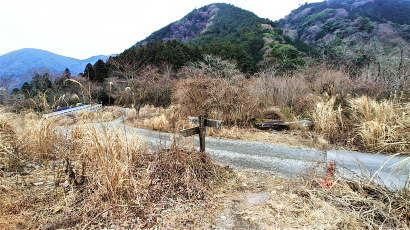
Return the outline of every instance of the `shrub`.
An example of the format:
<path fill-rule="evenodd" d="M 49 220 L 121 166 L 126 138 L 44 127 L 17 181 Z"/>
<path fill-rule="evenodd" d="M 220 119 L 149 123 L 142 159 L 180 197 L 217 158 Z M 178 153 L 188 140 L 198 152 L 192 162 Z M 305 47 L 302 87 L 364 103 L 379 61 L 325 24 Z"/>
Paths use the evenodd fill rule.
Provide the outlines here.
<path fill-rule="evenodd" d="M 148 65 L 147 67 L 139 71 L 136 70 L 132 67 L 125 68 L 121 73 L 127 80 L 122 82 L 114 83 L 114 88 L 113 92 L 115 92 L 113 96 L 116 100 L 117 104 L 124 106 L 134 107 L 138 114 L 141 107 L 145 105 L 164 106 L 169 106 L 171 102 L 171 85 L 172 83 L 169 77 L 164 74 L 161 74 L 158 69 Z"/>
<path fill-rule="evenodd" d="M 309 88 L 308 82 L 304 78 L 300 77 L 278 77 L 267 75 L 263 75 L 257 79 L 255 84 L 256 86 L 255 93 L 260 96 L 259 100 L 263 102 L 266 107 L 276 106 L 293 108 L 291 109 L 294 110 L 298 113 L 302 114 L 311 108 L 313 98 L 311 94 L 312 92 Z"/>
<path fill-rule="evenodd" d="M 176 83 L 174 90 L 173 99 L 174 104 L 180 105 L 180 112 L 182 116 L 193 116 L 206 115 L 215 119 L 221 119 L 227 124 L 246 124 L 261 112 L 263 108 L 262 104 L 258 100 L 257 94 L 254 94 L 253 81 L 244 78 L 240 76 L 232 79 L 228 79 L 205 77 L 197 77 L 182 79 Z"/>

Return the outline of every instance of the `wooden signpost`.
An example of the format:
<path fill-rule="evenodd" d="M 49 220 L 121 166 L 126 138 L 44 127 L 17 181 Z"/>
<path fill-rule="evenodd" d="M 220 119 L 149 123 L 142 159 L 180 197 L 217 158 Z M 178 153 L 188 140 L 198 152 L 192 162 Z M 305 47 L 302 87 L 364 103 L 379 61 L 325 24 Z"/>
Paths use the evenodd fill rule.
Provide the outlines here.
<path fill-rule="evenodd" d="M 189 120 L 194 123 L 199 123 L 199 126 L 194 128 L 186 129 L 180 131 L 180 135 L 187 137 L 199 134 L 200 146 L 200 150 L 201 152 L 205 152 L 205 143 L 206 127 L 211 127 L 219 129 L 221 128 L 222 121 L 218 120 L 208 119 L 204 116 L 201 116 L 197 117 L 188 117 Z"/>

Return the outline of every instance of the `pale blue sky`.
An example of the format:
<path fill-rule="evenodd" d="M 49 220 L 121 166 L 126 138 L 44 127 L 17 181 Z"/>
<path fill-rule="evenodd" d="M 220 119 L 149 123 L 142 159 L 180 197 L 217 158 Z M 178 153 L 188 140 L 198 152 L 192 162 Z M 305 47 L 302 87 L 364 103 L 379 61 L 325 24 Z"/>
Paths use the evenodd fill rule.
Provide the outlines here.
<path fill-rule="evenodd" d="M 220 2 L 230 3 L 255 13 L 261 17 L 276 20 L 285 16 L 301 4 L 310 0 L 250 0 L 176 0 L 170 1 L 148 0 L 29 0 L 0 0 L 0 55 L 21 48 L 36 48 L 48 50 L 63 55 L 78 58 L 87 58 L 94 55 L 119 53 L 147 36 L 154 31 L 159 29 L 168 24 L 181 18 L 192 10 L 211 3 Z"/>

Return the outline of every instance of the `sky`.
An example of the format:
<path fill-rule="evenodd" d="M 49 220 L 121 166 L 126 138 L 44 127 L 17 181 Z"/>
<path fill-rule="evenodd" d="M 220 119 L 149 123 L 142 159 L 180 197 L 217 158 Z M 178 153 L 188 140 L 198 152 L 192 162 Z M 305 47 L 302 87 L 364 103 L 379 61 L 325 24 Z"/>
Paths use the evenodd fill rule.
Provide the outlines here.
<path fill-rule="evenodd" d="M 300 5 L 306 2 L 315 2 L 306 0 L 199 0 L 115 0 L 0 0 L 0 55 L 22 48 L 35 48 L 47 50 L 62 55 L 82 59 L 97 55 L 104 55 L 121 53 L 125 49 L 142 40 L 153 32 L 183 17 L 194 9 L 211 3 L 220 2 L 230 3 L 255 13 L 260 17 L 275 20 L 282 18 Z"/>

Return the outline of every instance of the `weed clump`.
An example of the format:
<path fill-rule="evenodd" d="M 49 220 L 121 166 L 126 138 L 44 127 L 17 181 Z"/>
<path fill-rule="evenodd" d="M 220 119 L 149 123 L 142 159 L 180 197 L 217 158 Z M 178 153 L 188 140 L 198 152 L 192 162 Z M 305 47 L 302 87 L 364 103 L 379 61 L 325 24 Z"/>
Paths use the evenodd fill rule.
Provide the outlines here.
<path fill-rule="evenodd" d="M 165 149 L 155 152 L 148 150 L 146 144 L 137 136 L 117 129 L 107 128 L 89 128 L 87 129 L 77 129 L 72 132 L 71 139 L 65 147 L 68 151 L 67 158 L 73 173 L 72 185 L 78 189 L 86 192 L 86 199 L 84 203 L 86 217 L 93 210 L 105 207 L 124 207 L 135 212 L 138 218 L 144 219 L 147 215 L 152 214 L 154 208 L 159 204 L 166 205 L 172 200 L 182 200 L 191 201 L 205 199 L 211 188 L 221 182 L 227 175 L 226 170 L 213 162 L 208 154 L 176 148 Z"/>

